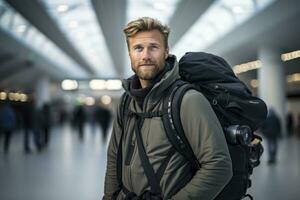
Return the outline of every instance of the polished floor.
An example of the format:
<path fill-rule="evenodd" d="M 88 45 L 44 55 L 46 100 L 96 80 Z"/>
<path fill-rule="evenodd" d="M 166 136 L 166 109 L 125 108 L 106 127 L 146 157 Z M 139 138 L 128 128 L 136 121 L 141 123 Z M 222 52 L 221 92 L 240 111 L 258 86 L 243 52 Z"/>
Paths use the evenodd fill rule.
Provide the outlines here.
<path fill-rule="evenodd" d="M 52 134 L 50 146 L 45 150 L 39 153 L 34 151 L 30 154 L 24 154 L 22 145 L 23 139 L 21 133 L 15 134 L 12 141 L 12 145 L 9 153 L 5 155 L 1 147 L 0 154 L 0 200 L 87 200 L 100 200 L 103 194 L 103 190 L 106 158 L 106 145 L 103 143 L 100 130 L 97 127 L 94 131 L 90 126 L 85 126 L 85 136 L 83 141 L 79 141 L 77 133 L 68 126 L 60 127 L 52 129 Z M 276 165 L 268 166 L 267 161 L 266 154 L 263 155 L 261 165 L 256 168 L 252 177 L 253 187 L 248 191 L 257 200 L 300 200 L 300 140 L 293 138 L 286 138 L 281 140 L 279 146 L 278 161 Z"/>

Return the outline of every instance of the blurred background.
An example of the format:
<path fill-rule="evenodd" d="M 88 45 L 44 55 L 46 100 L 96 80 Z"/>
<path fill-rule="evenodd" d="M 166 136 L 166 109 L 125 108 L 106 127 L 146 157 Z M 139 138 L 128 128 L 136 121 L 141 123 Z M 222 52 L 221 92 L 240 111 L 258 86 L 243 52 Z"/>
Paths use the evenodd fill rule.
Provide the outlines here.
<path fill-rule="evenodd" d="M 171 26 L 170 43 L 170 52 L 179 58 L 187 51 L 204 51 L 224 57 L 231 65 L 237 76 L 247 84 L 253 94 L 261 98 L 277 113 L 281 128 L 274 143 L 270 147 L 269 136 L 259 133 L 263 136 L 265 149 L 261 162 L 252 175 L 252 186 L 248 191 L 258 200 L 269 200 L 284 199 L 295 200 L 300 198 L 300 111 L 300 1 L 293 0 L 65 0 L 0 0 L 0 194 L 0 200 L 61 200 L 66 199 L 83 200 L 92 200 L 101 199 L 103 194 L 107 144 L 110 134 L 117 104 L 122 93 L 121 80 L 132 75 L 125 39 L 122 30 L 128 21 L 144 16 L 156 18 Z M 274 153 L 276 158 L 269 159 Z"/>

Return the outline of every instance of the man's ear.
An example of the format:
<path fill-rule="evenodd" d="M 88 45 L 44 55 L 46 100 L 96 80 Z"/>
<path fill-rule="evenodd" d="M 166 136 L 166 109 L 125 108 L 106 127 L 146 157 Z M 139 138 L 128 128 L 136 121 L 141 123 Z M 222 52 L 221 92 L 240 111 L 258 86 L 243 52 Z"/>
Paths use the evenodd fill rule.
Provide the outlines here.
<path fill-rule="evenodd" d="M 165 52 L 165 59 L 167 59 L 169 55 L 169 48 L 167 48 Z"/>

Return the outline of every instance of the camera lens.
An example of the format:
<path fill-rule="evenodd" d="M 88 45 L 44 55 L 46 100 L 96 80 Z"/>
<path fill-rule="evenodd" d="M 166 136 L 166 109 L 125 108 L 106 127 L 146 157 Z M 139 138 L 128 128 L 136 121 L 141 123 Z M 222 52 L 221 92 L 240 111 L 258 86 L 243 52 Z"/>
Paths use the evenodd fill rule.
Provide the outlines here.
<path fill-rule="evenodd" d="M 225 129 L 225 134 L 226 138 L 229 143 L 234 144 L 249 145 L 251 142 L 252 138 L 252 134 L 251 130 L 248 126 L 242 125 L 233 125 L 226 128 Z"/>
<path fill-rule="evenodd" d="M 239 143 L 243 145 L 249 145 L 251 143 L 252 135 L 251 129 L 247 126 L 239 126 L 238 129 L 238 134 L 236 135 L 238 138 Z"/>

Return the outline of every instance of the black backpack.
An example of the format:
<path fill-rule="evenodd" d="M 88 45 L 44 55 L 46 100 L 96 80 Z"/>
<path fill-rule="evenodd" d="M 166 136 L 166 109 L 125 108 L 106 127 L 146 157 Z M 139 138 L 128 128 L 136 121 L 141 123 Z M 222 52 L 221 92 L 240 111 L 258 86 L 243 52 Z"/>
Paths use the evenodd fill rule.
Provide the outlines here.
<path fill-rule="evenodd" d="M 233 176 L 230 181 L 214 200 L 236 200 L 241 199 L 247 196 L 251 199 L 253 198 L 247 194 L 247 190 L 251 185 L 250 176 L 254 167 L 260 164 L 259 159 L 263 151 L 261 143 L 261 138 L 253 133 L 266 119 L 267 111 L 265 103 L 260 99 L 253 96 L 247 86 L 237 78 L 229 65 L 223 58 L 210 54 L 202 52 L 188 52 L 179 61 L 179 71 L 181 79 L 176 81 L 168 90 L 167 94 L 163 98 L 163 109 L 161 113 L 157 113 L 157 116 L 161 116 L 167 136 L 176 151 L 185 157 L 191 165 L 192 173 L 194 173 L 201 167 L 185 135 L 180 119 L 180 107 L 183 96 L 189 90 L 194 89 L 199 91 L 207 98 L 216 114 L 223 128 L 227 142 L 232 161 L 233 169 Z M 119 108 L 119 123 L 123 125 L 129 112 L 128 108 L 131 98 L 128 94 L 124 93 Z M 121 177 L 122 167 L 121 147 L 119 146 L 117 157 L 117 175 L 121 190 L 122 188 L 122 181 Z M 189 180 L 185 182 L 179 183 L 177 191 L 184 186 Z M 143 113 L 143 117 L 153 117 L 153 113 Z M 150 185 L 154 185 L 149 179 L 147 171 L 143 165 Z M 164 171 L 159 169 L 159 175 Z"/>

